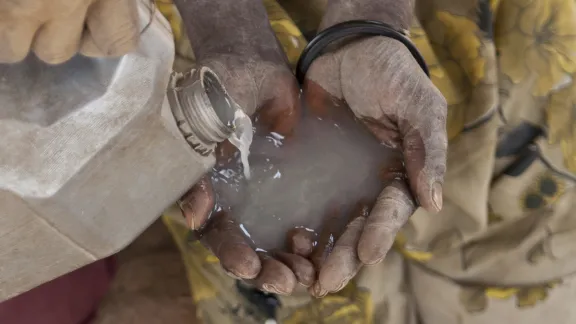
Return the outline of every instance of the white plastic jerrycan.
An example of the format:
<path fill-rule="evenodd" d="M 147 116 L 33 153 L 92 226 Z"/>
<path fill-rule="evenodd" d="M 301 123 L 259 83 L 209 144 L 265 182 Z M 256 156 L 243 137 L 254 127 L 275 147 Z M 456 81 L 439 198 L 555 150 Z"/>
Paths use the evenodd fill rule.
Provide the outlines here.
<path fill-rule="evenodd" d="M 15 65 L 0 65 L 0 302 L 91 262 L 112 255 L 127 245 L 213 166 L 215 159 L 213 152 L 215 145 L 232 135 L 234 114 L 237 108 L 213 73 L 205 68 L 183 75 L 171 75 L 174 52 L 173 40 L 168 23 L 156 12 L 149 26 L 151 9 L 142 0 L 140 9 L 143 32 L 138 50 L 117 59 L 94 59 L 78 56 L 63 65 L 51 66 L 42 63 L 32 55 L 23 62 Z"/>

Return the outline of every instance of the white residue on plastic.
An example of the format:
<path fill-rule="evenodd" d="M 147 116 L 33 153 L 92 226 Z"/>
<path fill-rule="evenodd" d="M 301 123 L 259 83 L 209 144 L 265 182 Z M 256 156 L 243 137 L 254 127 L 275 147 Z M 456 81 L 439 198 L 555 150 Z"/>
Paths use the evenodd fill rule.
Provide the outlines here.
<path fill-rule="evenodd" d="M 244 175 L 247 180 L 249 180 L 251 176 L 249 163 L 248 159 L 250 152 L 250 147 L 252 143 L 253 135 L 253 129 L 251 119 L 241 109 L 237 109 L 235 113 L 234 120 L 234 125 L 235 131 L 229 140 L 240 152 Z"/>

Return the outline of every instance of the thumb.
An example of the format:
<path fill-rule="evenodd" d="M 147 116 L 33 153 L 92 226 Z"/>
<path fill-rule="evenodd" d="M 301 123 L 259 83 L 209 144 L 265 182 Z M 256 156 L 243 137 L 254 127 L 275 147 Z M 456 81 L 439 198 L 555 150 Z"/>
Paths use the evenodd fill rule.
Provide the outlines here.
<path fill-rule="evenodd" d="M 415 206 L 410 191 L 402 179 L 397 179 L 389 183 L 379 196 L 368 217 L 358 243 L 358 256 L 362 263 L 368 265 L 372 265 L 382 261 L 392 246 L 397 233 L 408 220 L 415 210 Z"/>
<path fill-rule="evenodd" d="M 439 94 L 433 97 L 416 113 L 408 120 L 399 121 L 399 127 L 402 138 L 402 146 L 405 164 L 411 190 L 415 195 L 420 205 L 431 212 L 437 212 L 441 210 L 443 202 L 442 193 L 443 180 L 446 169 L 447 139 L 446 128 L 446 103 L 443 97 Z"/>
<path fill-rule="evenodd" d="M 85 33 L 84 43 L 81 49 L 82 54 L 93 55 L 102 54 L 108 56 L 118 56 L 123 55 L 131 51 L 137 46 L 140 37 L 138 9 L 136 0 L 100 0 L 93 3 L 88 12 L 86 19 L 86 23 L 89 33 Z"/>
<path fill-rule="evenodd" d="M 204 225 L 210 214 L 214 206 L 214 199 L 211 182 L 208 176 L 204 176 L 201 180 L 192 187 L 178 202 L 178 204 L 189 228 L 193 230 L 198 230 Z"/>

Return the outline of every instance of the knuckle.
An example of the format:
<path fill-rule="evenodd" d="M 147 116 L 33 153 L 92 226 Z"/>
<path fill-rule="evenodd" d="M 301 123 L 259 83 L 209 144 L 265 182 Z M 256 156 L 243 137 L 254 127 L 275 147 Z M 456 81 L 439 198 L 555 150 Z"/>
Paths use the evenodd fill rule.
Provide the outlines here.
<path fill-rule="evenodd" d="M 356 247 L 351 244 L 354 242 L 346 242 L 346 243 L 339 245 L 336 246 L 332 252 L 335 257 L 333 258 L 335 259 L 339 259 L 336 254 L 340 255 L 341 256 L 348 256 L 355 255 L 356 251 Z"/>
<path fill-rule="evenodd" d="M 369 229 L 376 230 L 380 235 L 384 235 L 395 234 L 403 224 L 396 220 L 385 219 L 387 220 L 381 220 L 375 221 L 369 224 L 367 224 L 366 228 Z"/>
<path fill-rule="evenodd" d="M 370 265 L 376 264 L 382 260 L 390 249 L 394 241 L 394 235 L 386 235 L 376 241 L 372 239 L 362 241 L 359 246 L 359 253 L 358 251 L 359 258 L 363 264 Z"/>
<path fill-rule="evenodd" d="M 411 152 L 412 152 L 423 149 L 424 143 L 422 137 L 417 129 L 413 128 L 411 128 L 405 135 L 405 137 L 403 141 L 403 147 L 404 151 Z"/>
<path fill-rule="evenodd" d="M 223 254 L 220 258 L 222 266 L 225 270 L 234 274 L 235 276 L 246 279 L 252 279 L 257 277 L 260 270 L 261 265 L 260 261 L 257 257 L 248 255 L 242 253 L 238 256 L 227 254 Z"/>
<path fill-rule="evenodd" d="M 383 212 L 378 212 L 371 217 L 368 227 L 377 226 L 375 227 L 380 227 L 384 230 L 396 231 L 405 224 L 405 223 L 411 215 L 415 208 L 415 205 L 412 199 L 401 197 L 387 197 L 383 198 L 380 198 L 377 202 L 374 209 Z"/>
<path fill-rule="evenodd" d="M 137 46 L 138 40 L 138 33 L 135 27 L 130 23 L 125 23 L 118 32 L 108 39 L 107 44 L 103 45 L 105 46 L 104 54 L 111 56 L 123 55 L 133 50 Z"/>

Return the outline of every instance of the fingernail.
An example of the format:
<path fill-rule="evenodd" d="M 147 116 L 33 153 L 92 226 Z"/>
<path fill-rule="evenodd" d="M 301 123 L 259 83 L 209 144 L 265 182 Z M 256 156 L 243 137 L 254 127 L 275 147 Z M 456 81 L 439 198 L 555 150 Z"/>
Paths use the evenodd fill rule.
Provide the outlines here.
<path fill-rule="evenodd" d="M 243 278 L 241 278 L 235 274 L 225 269 L 223 269 L 225 273 L 226 274 L 230 277 L 234 279 L 240 280 Z"/>
<path fill-rule="evenodd" d="M 284 291 L 279 290 L 275 285 L 267 284 L 263 284 L 262 286 L 262 290 L 268 293 L 271 293 L 281 295 L 289 295 L 289 293 Z"/>
<path fill-rule="evenodd" d="M 263 284 L 262 286 L 262 290 L 269 293 L 273 293 L 272 292 L 270 285 L 266 284 Z"/>
<path fill-rule="evenodd" d="M 443 203 L 442 184 L 439 182 L 434 183 L 434 184 L 432 188 L 432 199 L 436 209 L 436 212 L 439 212 L 442 208 Z"/>
<path fill-rule="evenodd" d="M 317 282 L 310 288 L 312 291 L 312 295 L 317 298 L 321 298 L 327 295 L 328 292 L 324 289 L 322 287 L 319 282 Z"/>

